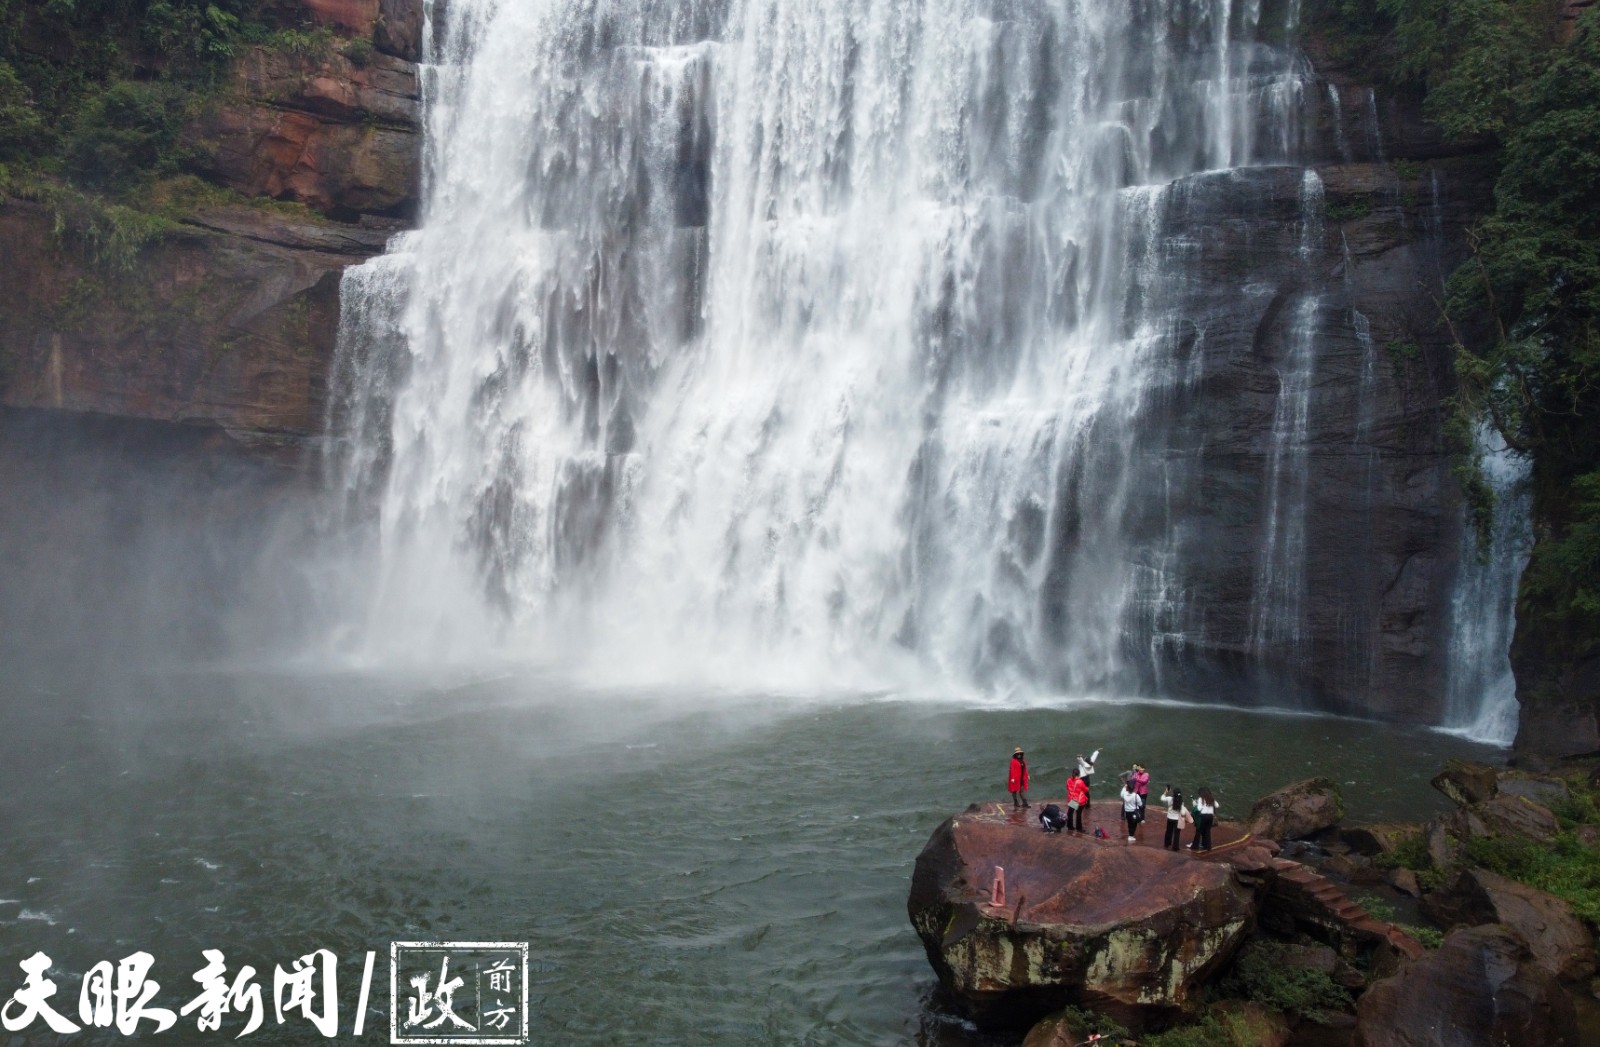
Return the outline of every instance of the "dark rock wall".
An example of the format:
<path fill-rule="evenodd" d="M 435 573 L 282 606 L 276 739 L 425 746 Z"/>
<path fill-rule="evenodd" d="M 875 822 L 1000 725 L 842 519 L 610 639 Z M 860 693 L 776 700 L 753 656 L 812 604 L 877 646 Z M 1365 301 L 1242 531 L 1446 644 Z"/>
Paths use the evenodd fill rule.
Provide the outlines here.
<path fill-rule="evenodd" d="M 1444 277 L 1464 258 L 1466 229 L 1490 206 L 1492 169 L 1470 146 L 1453 152 L 1420 116 L 1417 99 L 1380 97 L 1318 64 L 1319 79 L 1306 90 L 1303 148 L 1320 184 L 1321 205 L 1310 207 L 1300 167 L 1261 168 L 1197 175 L 1171 197 L 1164 234 L 1193 257 L 1175 304 L 1187 330 L 1175 333 L 1180 370 L 1149 426 L 1164 435 L 1149 448 L 1170 458 L 1171 494 L 1148 522 L 1152 534 L 1171 528 L 1183 604 L 1164 636 L 1158 627 L 1153 661 L 1160 686 L 1219 692 L 1231 701 L 1292 704 L 1419 723 L 1438 723 L 1444 711 L 1451 604 L 1463 537 L 1462 495 L 1452 474 L 1456 453 L 1443 438 L 1444 400 L 1454 391 L 1451 339 L 1440 310 Z M 1303 450 L 1303 569 L 1289 622 L 1263 616 L 1263 550 L 1269 542 L 1275 414 L 1308 315 L 1312 348 Z M 1279 479 L 1279 498 L 1294 496 L 1293 486 Z"/>

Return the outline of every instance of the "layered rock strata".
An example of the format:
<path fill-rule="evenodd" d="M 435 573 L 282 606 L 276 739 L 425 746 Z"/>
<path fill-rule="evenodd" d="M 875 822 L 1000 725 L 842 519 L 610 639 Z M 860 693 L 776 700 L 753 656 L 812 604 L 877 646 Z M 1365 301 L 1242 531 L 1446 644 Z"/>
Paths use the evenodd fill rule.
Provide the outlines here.
<path fill-rule="evenodd" d="M 51 208 L 21 200 L 0 201 L 0 270 L 9 274 L 0 311 L 0 407 L 44 408 L 223 428 L 255 444 L 275 446 L 316 435 L 323 428 L 326 379 L 338 336 L 340 272 L 382 250 L 391 233 L 409 223 L 416 210 L 420 163 L 420 121 L 416 58 L 420 52 L 421 5 L 413 0 L 328 5 L 319 0 L 281 11 L 286 20 L 312 19 L 339 31 L 319 54 L 296 54 L 263 46 L 245 49 L 224 85 L 182 134 L 192 173 L 262 202 L 196 206 L 176 214 L 126 258 L 109 258 L 62 235 L 63 221 Z"/>

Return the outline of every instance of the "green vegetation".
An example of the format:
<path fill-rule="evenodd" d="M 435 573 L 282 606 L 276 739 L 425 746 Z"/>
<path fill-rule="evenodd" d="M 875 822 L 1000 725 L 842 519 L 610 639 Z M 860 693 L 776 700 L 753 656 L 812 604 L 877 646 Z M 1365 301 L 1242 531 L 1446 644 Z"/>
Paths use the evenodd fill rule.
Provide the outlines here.
<path fill-rule="evenodd" d="M 1175 1028 L 1138 1040 L 1142 1047 L 1261 1047 L 1262 1044 L 1276 1042 L 1271 1028 L 1259 1017 L 1237 1011 L 1221 1011 L 1211 1010 L 1197 1022 Z"/>
<path fill-rule="evenodd" d="M 1421 178 L 1424 172 L 1423 165 L 1414 161 L 1401 159 L 1396 161 L 1392 165 L 1397 179 L 1404 181 L 1415 181 Z"/>
<path fill-rule="evenodd" d="M 1247 1038 L 1248 1031 L 1237 1029 L 1237 1016 L 1231 1014 L 1222 1019 L 1214 1014 L 1207 1014 L 1197 1023 L 1178 1027 L 1143 1038 L 1140 1042 L 1145 1047 L 1252 1047 L 1258 1041 Z"/>
<path fill-rule="evenodd" d="M 339 41 L 329 29 L 269 25 L 267 0 L 0 0 L 0 199 L 21 197 L 41 204 L 51 212 L 57 242 L 101 267 L 130 269 L 141 251 L 170 231 L 186 206 L 243 199 L 181 172 L 191 158 L 182 131 L 217 89 L 227 61 L 244 45 L 256 44 L 306 56 L 330 55 Z"/>
<path fill-rule="evenodd" d="M 1348 1009 L 1352 1002 L 1348 991 L 1334 982 L 1326 972 L 1312 968 L 1289 966 L 1276 962 L 1269 949 L 1246 951 L 1223 983 L 1224 992 L 1260 1003 L 1270 1009 L 1304 1017 L 1313 1021 L 1323 1020 L 1329 1013 Z"/>
<path fill-rule="evenodd" d="M 1326 212 L 1326 220 L 1335 223 L 1341 223 L 1358 220 L 1368 217 L 1371 211 L 1370 203 L 1364 200 L 1358 200 L 1329 207 Z"/>
<path fill-rule="evenodd" d="M 1494 211 L 1472 232 L 1472 257 L 1450 278 L 1444 307 L 1456 351 L 1460 393 L 1450 408 L 1459 418 L 1451 437 L 1464 450 L 1479 419 L 1486 420 L 1512 448 L 1532 456 L 1539 537 L 1519 600 L 1518 617 L 1553 679 L 1566 666 L 1600 649 L 1600 450 L 1600 206 L 1600 41 L 1600 8 L 1585 13 L 1570 40 L 1561 39 L 1560 4 L 1547 0 L 1333 0 L 1317 13 L 1317 26 L 1340 57 L 1398 88 L 1424 94 L 1424 112 L 1450 135 L 1492 148 L 1498 164 Z M 1461 471 L 1476 522 L 1485 525 L 1493 500 L 1470 464 Z"/>
<path fill-rule="evenodd" d="M 1421 346 L 1414 340 L 1408 338 L 1401 340 L 1390 340 L 1385 343 L 1385 350 L 1396 364 L 1406 364 L 1420 359 L 1422 354 Z"/>
<path fill-rule="evenodd" d="M 1563 832 L 1548 846 L 1524 839 L 1507 837 L 1475 838 L 1467 841 L 1466 860 L 1473 864 L 1548 892 L 1567 901 L 1578 916 L 1592 924 L 1600 923 L 1600 855 L 1586 847 L 1571 834 Z"/>
<path fill-rule="evenodd" d="M 1069 1006 L 1059 1012 L 1069 1027 L 1077 1034 L 1084 1037 L 1095 1035 L 1111 1039 L 1120 1039 L 1128 1036 L 1128 1030 L 1108 1016 L 1082 1008 Z"/>

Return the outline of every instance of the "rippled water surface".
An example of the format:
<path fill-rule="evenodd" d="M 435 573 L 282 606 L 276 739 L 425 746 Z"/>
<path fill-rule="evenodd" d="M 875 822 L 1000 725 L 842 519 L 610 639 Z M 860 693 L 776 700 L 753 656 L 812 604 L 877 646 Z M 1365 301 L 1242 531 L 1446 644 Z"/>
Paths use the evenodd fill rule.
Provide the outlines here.
<path fill-rule="evenodd" d="M 1098 703 L 1015 710 L 882 695 L 791 696 L 588 690 L 552 675 L 523 670 L 487 678 L 239 672 L 0 683 L 9 728 L 0 737 L 8 783 L 0 798 L 0 996 L 21 984 L 17 962 L 38 948 L 54 957 L 59 1009 L 75 1012 L 80 975 L 89 965 L 143 948 L 155 956 L 161 1003 L 175 1009 L 190 998 L 205 947 L 266 972 L 313 948 L 330 947 L 343 961 L 341 1041 L 348 1041 L 362 954 L 374 948 L 381 958 L 363 1042 L 388 1041 L 387 949 L 392 940 L 527 940 L 531 945 L 531 1043 L 810 1044 L 978 1042 L 932 1000 L 934 979 L 903 908 L 914 859 L 936 824 L 974 800 L 1002 798 L 1010 748 L 1028 747 L 1039 797 L 1059 793 L 1067 760 L 1080 749 L 1102 747 L 1102 768 L 1143 761 L 1159 784 L 1211 785 L 1229 815 L 1286 780 L 1326 772 L 1344 783 L 1350 820 L 1427 816 L 1444 802 L 1425 783 L 1446 756 L 1498 754 L 1438 733 L 1353 722 L 1188 707 Z M 305 1022 L 276 1025 L 269 1019 L 247 1043 L 311 1042 Z M 239 1027 L 231 1016 L 220 1033 L 197 1034 L 189 1017 L 160 1042 L 226 1042 Z M 71 1043 L 128 1042 L 102 1033 L 71 1036 Z"/>

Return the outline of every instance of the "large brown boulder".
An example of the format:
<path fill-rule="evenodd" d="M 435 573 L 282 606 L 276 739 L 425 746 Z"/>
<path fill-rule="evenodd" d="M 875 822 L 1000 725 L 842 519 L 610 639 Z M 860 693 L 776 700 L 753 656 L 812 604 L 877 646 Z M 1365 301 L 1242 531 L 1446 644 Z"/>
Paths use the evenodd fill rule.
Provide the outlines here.
<path fill-rule="evenodd" d="M 1018 1025 L 1071 1003 L 1090 1006 L 1134 1028 L 1169 1021 L 1194 1005 L 1198 989 L 1232 954 L 1253 924 L 1254 896 L 1227 864 L 1149 847 L 1041 832 L 1029 819 L 1013 819 L 993 805 L 975 805 L 937 828 L 917 860 L 908 903 L 909 916 L 943 985 L 981 1023 Z M 998 908 L 989 904 L 996 866 L 1005 869 L 1006 904 Z"/>
<path fill-rule="evenodd" d="M 1519 837 L 1545 844 L 1552 843 L 1559 831 L 1559 824 L 1555 816 L 1547 807 L 1521 796 L 1502 794 L 1482 803 L 1460 808 L 1445 821 L 1448 830 L 1459 839 L 1494 837 Z"/>
<path fill-rule="evenodd" d="M 1403 967 L 1396 975 L 1373 984 L 1358 1002 L 1354 1047 L 1487 1047 L 1491 1045 L 1579 1047 L 1578 1031 L 1573 1002 L 1556 980 L 1533 959 L 1525 943 L 1511 930 L 1498 924 L 1454 931 L 1438 949 Z"/>
<path fill-rule="evenodd" d="M 1595 974 L 1595 938 L 1563 899 L 1483 869 L 1463 869 L 1439 890 L 1426 896 L 1421 904 L 1425 915 L 1442 927 L 1496 923 L 1508 926 L 1527 943 L 1537 964 L 1562 981 L 1579 981 Z"/>
<path fill-rule="evenodd" d="M 1246 831 L 1253 835 L 1275 840 L 1286 840 L 1306 837 L 1338 824 L 1344 813 L 1342 799 L 1337 785 L 1327 777 L 1315 777 L 1284 786 L 1256 802 L 1246 823 Z"/>
<path fill-rule="evenodd" d="M 1456 803 L 1463 806 L 1480 803 L 1492 799 L 1498 791 L 1498 773 L 1492 766 L 1478 762 L 1452 758 L 1430 782 L 1433 786 Z"/>
<path fill-rule="evenodd" d="M 1380 823 L 1341 827 L 1338 838 L 1354 853 L 1368 858 L 1391 853 L 1424 831 L 1420 824 L 1412 822 Z"/>

